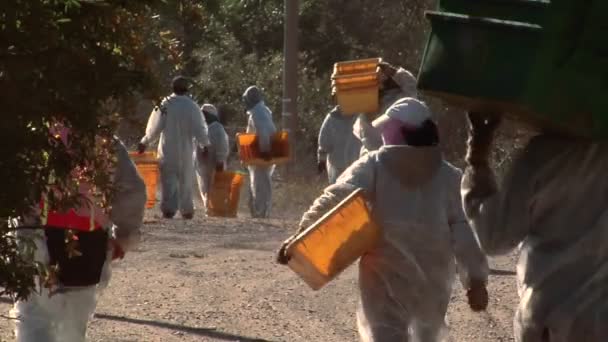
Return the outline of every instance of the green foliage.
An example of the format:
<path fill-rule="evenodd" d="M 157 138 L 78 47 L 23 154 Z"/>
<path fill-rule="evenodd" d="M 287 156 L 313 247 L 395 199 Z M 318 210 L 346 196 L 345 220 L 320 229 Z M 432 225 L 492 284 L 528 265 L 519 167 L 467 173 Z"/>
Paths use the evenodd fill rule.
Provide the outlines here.
<path fill-rule="evenodd" d="M 55 205 L 67 205 L 76 199 L 78 181 L 87 181 L 95 184 L 100 195 L 110 196 L 110 171 L 113 160 L 109 141 L 114 131 L 121 101 L 139 89 L 155 89 L 150 68 L 153 64 L 150 55 L 150 47 L 162 45 L 161 38 L 156 39 L 153 30 L 148 30 L 147 25 L 153 21 L 153 10 L 159 0 L 124 1 L 113 0 L 101 1 L 51 0 L 41 1 L 19 0 L 3 0 L 0 7 L 0 87 L 3 93 L 0 102 L 3 112 L 0 121 L 3 132 L 0 136 L 0 158 L 3 162 L 0 178 L 6 183 L 0 198 L 0 286 L 6 294 L 23 298 L 32 284 L 36 268 L 27 257 L 19 254 L 14 236 L 7 234 L 9 218 L 25 217 L 37 204 L 52 172 L 56 176 L 58 188 L 64 201 Z M 71 128 L 69 149 L 49 135 L 49 126 L 58 120 Z M 74 169 L 82 170 L 80 180 L 71 176 Z"/>

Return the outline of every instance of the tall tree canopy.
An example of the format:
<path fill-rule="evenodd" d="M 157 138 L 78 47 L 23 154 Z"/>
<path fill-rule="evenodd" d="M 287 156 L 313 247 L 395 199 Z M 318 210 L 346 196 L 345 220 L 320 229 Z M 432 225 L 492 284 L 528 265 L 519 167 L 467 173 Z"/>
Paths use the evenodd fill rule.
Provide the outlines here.
<path fill-rule="evenodd" d="M 6 232 L 8 219 L 22 216 L 37 203 L 51 173 L 55 175 L 63 192 L 73 200 L 78 180 L 72 179 L 69 172 L 76 167 L 88 166 L 85 178 L 98 186 L 98 192 L 107 194 L 111 163 L 110 144 L 97 142 L 109 141 L 114 131 L 117 116 L 123 99 L 130 97 L 135 90 L 153 90 L 155 84 L 152 69 L 159 60 L 151 58 L 156 47 L 165 45 L 154 24 L 154 10 L 161 2 L 154 0 L 125 1 L 113 0 L 100 1 L 55 0 L 3 0 L 0 4 L 0 104 L 2 111 L 0 122 L 3 132 L 0 136 L 0 158 L 2 165 L 0 177 L 4 181 L 0 202 L 0 286 L 6 294 L 24 297 L 32 284 L 32 276 L 36 271 L 35 265 L 18 253 L 14 238 Z M 71 128 L 70 151 L 49 136 L 49 126 L 54 122 L 62 122 Z"/>
<path fill-rule="evenodd" d="M 269 105 L 276 114 L 280 113 L 282 76 L 283 0 L 1 0 L 0 8 L 0 106 L 3 110 L 0 120 L 3 133 L 0 137 L 1 178 L 6 183 L 0 198 L 0 286 L 7 294 L 22 297 L 33 284 L 32 275 L 37 272 L 35 264 L 18 254 L 15 240 L 8 232 L 8 219 L 24 215 L 37 202 L 52 172 L 58 177 L 65 193 L 73 195 L 77 181 L 70 177 L 70 170 L 93 163 L 85 177 L 97 185 L 100 193 L 110 195 L 108 167 L 113 163 L 107 145 L 98 143 L 111 137 L 119 120 L 133 118 L 135 99 L 144 98 L 156 100 L 167 91 L 168 80 L 178 72 L 195 79 L 194 95 L 199 102 L 212 102 L 220 107 L 226 119 L 243 123 L 241 95 L 248 85 L 257 84 L 264 89 Z M 431 7 L 434 0 L 378 1 L 350 0 L 300 0 L 300 26 L 299 111 L 301 119 L 299 149 L 308 154 L 314 146 L 319 125 L 331 104 L 329 75 L 334 62 L 347 59 L 380 56 L 393 63 L 416 69 L 420 59 L 426 27 L 422 11 Z M 71 127 L 71 153 L 49 136 L 49 124 L 59 120 Z M 139 122 L 131 135 L 140 137 L 145 123 Z"/>

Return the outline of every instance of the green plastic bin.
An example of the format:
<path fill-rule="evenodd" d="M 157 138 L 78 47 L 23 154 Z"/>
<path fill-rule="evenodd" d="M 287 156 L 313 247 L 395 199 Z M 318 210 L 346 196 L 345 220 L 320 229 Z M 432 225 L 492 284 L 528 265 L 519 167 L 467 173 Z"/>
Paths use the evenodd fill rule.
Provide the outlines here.
<path fill-rule="evenodd" d="M 445 12 L 451 12 L 465 15 L 487 17 L 504 20 L 515 21 L 537 24 L 542 24 L 547 17 L 547 13 L 550 5 L 550 1 L 544 0 L 439 0 L 439 10 Z"/>
<path fill-rule="evenodd" d="M 481 111 L 503 114 L 541 130 L 558 132 L 580 137 L 596 139 L 608 139 L 608 46 L 605 42 L 608 35 L 608 22 L 604 19 L 608 10 L 608 0 L 591 0 L 582 2 L 575 0 L 553 0 L 547 10 L 543 25 L 501 20 L 484 16 L 495 15 L 488 12 L 468 12 L 479 16 L 469 16 L 462 14 L 431 12 L 427 14 L 432 28 L 423 57 L 418 79 L 418 87 L 423 93 L 441 98 L 449 103 L 470 111 Z M 464 7 L 446 7 L 472 3 L 465 0 L 440 0 L 443 7 L 465 12 Z M 495 2 L 499 0 L 477 0 L 475 4 Z M 496 14 L 503 18 L 515 18 L 502 13 Z"/>
<path fill-rule="evenodd" d="M 425 51 L 418 79 L 418 86 L 420 90 L 429 92 L 453 94 L 479 102 L 489 98 L 493 102 L 521 102 L 542 36 L 540 26 L 525 23 L 504 21 L 486 18 L 470 17 L 451 13 L 427 12 L 427 17 L 430 21 L 432 30 Z M 485 105 L 491 106 L 489 99 Z"/>

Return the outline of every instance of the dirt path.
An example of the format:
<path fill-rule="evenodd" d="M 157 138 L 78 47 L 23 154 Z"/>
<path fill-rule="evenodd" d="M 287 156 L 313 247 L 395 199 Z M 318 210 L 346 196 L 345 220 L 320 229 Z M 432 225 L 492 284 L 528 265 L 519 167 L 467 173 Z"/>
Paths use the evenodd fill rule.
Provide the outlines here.
<path fill-rule="evenodd" d="M 101 298 L 95 319 L 89 326 L 90 341 L 299 341 L 343 342 L 356 340 L 355 312 L 357 303 L 356 282 L 356 268 L 352 267 L 335 281 L 319 292 L 312 292 L 290 271 L 273 263 L 273 252 L 296 224 L 292 220 L 251 220 L 247 218 L 226 220 L 198 218 L 189 223 L 180 219 L 171 221 L 161 220 L 149 212 L 141 247 L 115 266 L 112 282 Z M 512 310 L 516 301 L 513 256 L 491 260 L 494 271 L 490 281 L 491 304 L 488 313 L 472 314 L 464 301 L 462 288 L 456 285 L 450 309 L 449 319 L 453 341 L 511 341 Z M 0 341 L 13 341 L 9 321 L 0 319 Z M 10 305 L 4 301 L 0 306 L 0 312 L 7 313 Z"/>

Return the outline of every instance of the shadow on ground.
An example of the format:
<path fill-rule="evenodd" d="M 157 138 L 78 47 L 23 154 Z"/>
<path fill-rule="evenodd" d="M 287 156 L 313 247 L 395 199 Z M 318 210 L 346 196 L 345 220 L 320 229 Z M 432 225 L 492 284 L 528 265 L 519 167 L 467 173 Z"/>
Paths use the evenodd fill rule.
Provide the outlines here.
<path fill-rule="evenodd" d="M 199 328 L 180 325 L 167 322 L 162 322 L 150 320 L 145 320 L 106 314 L 95 314 L 95 318 L 125 323 L 151 326 L 178 331 L 194 335 L 218 339 L 228 341 L 251 342 L 273 342 L 268 340 L 253 338 L 221 332 L 214 329 L 204 328 Z"/>

